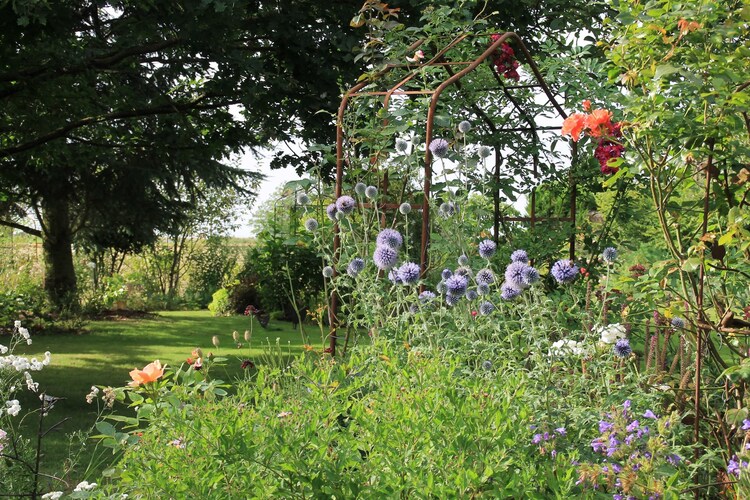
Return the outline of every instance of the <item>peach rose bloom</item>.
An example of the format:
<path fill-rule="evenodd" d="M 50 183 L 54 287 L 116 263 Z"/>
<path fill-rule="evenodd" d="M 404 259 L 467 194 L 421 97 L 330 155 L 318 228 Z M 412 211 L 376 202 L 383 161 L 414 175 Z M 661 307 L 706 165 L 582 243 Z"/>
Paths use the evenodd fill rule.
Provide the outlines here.
<path fill-rule="evenodd" d="M 142 384 L 153 382 L 160 378 L 164 374 L 164 369 L 159 360 L 157 360 L 145 366 L 143 370 L 134 369 L 129 374 L 133 380 L 128 385 L 132 387 L 136 387 Z"/>
<path fill-rule="evenodd" d="M 580 139 L 580 136 L 586 124 L 586 115 L 579 113 L 574 113 L 564 120 L 561 132 L 563 136 L 570 135 L 573 141 L 576 142 Z"/>
<path fill-rule="evenodd" d="M 603 109 L 597 109 L 592 111 L 590 115 L 586 119 L 585 125 L 592 137 L 599 137 L 603 135 L 607 135 L 610 133 L 612 126 L 611 120 L 612 114 L 610 111 Z"/>

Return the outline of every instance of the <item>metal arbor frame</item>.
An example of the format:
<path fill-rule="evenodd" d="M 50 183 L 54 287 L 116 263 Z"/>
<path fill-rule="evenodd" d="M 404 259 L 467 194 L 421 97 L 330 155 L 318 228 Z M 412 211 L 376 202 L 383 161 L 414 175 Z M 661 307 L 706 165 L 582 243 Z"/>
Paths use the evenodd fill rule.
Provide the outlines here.
<path fill-rule="evenodd" d="M 528 127 L 512 128 L 497 128 L 491 118 L 474 104 L 472 108 L 493 133 L 508 133 L 531 132 L 534 142 L 539 141 L 538 130 L 559 130 L 560 126 L 538 126 L 510 92 L 517 89 L 541 89 L 561 119 L 566 119 L 567 115 L 556 99 L 533 60 L 529 51 L 519 36 L 512 32 L 504 32 L 472 61 L 450 61 L 445 58 L 449 51 L 474 35 L 468 34 L 458 36 L 448 43 L 431 58 L 422 64 L 389 64 L 381 71 L 363 80 L 351 88 L 344 94 L 338 111 L 336 148 L 337 152 L 335 197 L 339 198 L 342 194 L 344 163 L 344 119 L 350 100 L 360 96 L 383 96 L 383 108 L 388 108 L 392 96 L 424 95 L 431 96 L 427 115 L 425 145 L 420 261 L 421 277 L 425 275 L 428 268 L 429 230 L 429 205 L 432 180 L 432 154 L 428 146 L 432 140 L 437 106 L 442 93 L 452 84 L 461 89 L 461 79 L 472 72 L 486 60 L 492 57 L 501 46 L 510 41 L 520 50 L 528 67 L 536 80 L 536 84 L 518 85 L 505 85 L 504 78 L 493 68 L 492 72 L 497 83 L 497 90 L 501 90 L 512 105 L 528 123 Z M 500 192 L 496 188 L 493 194 L 494 216 L 494 237 L 497 242 L 501 222 L 528 222 L 533 228 L 536 222 L 553 220 L 575 224 L 577 192 L 571 166 L 569 175 L 570 193 L 569 215 L 564 217 L 551 217 L 541 218 L 536 216 L 536 189 L 531 189 L 529 217 L 505 217 L 500 214 Z M 416 77 L 424 66 L 443 67 L 448 75 L 435 89 L 402 90 L 403 86 Z M 339 298 L 335 291 L 331 294 L 329 308 L 330 332 L 329 352 L 335 356 L 338 324 L 337 313 Z M 406 75 L 387 90 L 364 90 L 367 86 L 377 84 L 382 77 L 396 69 L 406 69 Z M 340 250 L 340 234 L 338 222 L 334 226 L 334 241 L 333 266 L 336 271 Z M 501 162 L 500 152 L 496 150 L 495 158 L 494 179 L 499 183 Z M 570 258 L 575 259 L 575 232 L 569 239 Z M 424 44 L 424 40 L 419 40 L 406 49 L 407 53 L 412 53 Z M 533 155 L 533 176 L 538 177 L 538 154 Z M 574 164 L 577 156 L 576 143 L 572 143 L 572 158 Z M 384 197 L 387 193 L 387 172 L 384 177 Z M 453 71 L 454 66 L 463 67 L 458 72 Z M 382 203 L 382 208 L 395 208 Z"/>

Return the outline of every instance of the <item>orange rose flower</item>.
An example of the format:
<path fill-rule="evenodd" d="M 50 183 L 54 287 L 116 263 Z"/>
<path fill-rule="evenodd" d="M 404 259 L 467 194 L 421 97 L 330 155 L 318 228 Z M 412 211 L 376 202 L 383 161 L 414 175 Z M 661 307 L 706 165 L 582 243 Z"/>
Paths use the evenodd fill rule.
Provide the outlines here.
<path fill-rule="evenodd" d="M 596 109 L 591 112 L 591 114 L 586 117 L 585 124 L 586 128 L 589 130 L 589 134 L 593 137 L 600 137 L 603 135 L 609 135 L 612 128 L 611 118 L 613 114 L 609 111 L 604 109 Z"/>
<path fill-rule="evenodd" d="M 580 136 L 586 124 L 586 115 L 579 113 L 574 113 L 564 120 L 561 132 L 563 136 L 570 135 L 573 141 L 576 142 L 580 139 Z"/>
<path fill-rule="evenodd" d="M 164 369 L 159 360 L 157 360 L 145 366 L 143 370 L 134 369 L 129 374 L 133 380 L 128 385 L 132 387 L 136 387 L 142 384 L 153 382 L 160 378 L 164 374 Z"/>
<path fill-rule="evenodd" d="M 591 104 L 590 100 L 585 100 L 582 102 L 582 106 L 585 112 L 590 112 L 591 108 Z"/>

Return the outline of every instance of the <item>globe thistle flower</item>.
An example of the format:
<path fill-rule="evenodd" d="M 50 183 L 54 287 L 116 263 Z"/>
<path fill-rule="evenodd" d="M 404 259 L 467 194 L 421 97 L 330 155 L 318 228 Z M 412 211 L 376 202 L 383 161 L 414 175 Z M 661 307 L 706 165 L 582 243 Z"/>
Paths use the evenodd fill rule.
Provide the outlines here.
<path fill-rule="evenodd" d="M 671 321 L 671 326 L 676 329 L 684 329 L 686 324 L 685 320 L 683 318 L 679 317 L 674 317 Z"/>
<path fill-rule="evenodd" d="M 469 261 L 468 257 L 464 254 L 460 255 L 457 260 L 459 266 L 466 266 L 469 262 Z"/>
<path fill-rule="evenodd" d="M 467 289 L 468 281 L 466 277 L 459 275 L 455 274 L 445 281 L 448 294 L 459 298 L 465 294 Z"/>
<path fill-rule="evenodd" d="M 614 354 L 619 357 L 624 358 L 628 357 L 633 352 L 628 339 L 619 339 L 615 344 L 613 348 Z"/>
<path fill-rule="evenodd" d="M 408 145 L 407 141 L 404 140 L 399 138 L 400 139 L 396 139 L 395 143 L 395 147 L 398 152 L 404 153 L 408 150 Z"/>
<path fill-rule="evenodd" d="M 493 366 L 491 361 L 487 360 L 486 360 L 482 362 L 482 369 L 486 370 L 484 371 L 489 371 L 491 370 Z"/>
<path fill-rule="evenodd" d="M 308 195 L 303 192 L 301 192 L 297 194 L 296 198 L 297 204 L 304 206 L 308 205 L 310 203 L 310 199 Z"/>
<path fill-rule="evenodd" d="M 392 283 L 397 285 L 402 284 L 402 281 L 399 275 L 398 270 L 394 269 L 391 269 L 388 274 L 388 278 Z"/>
<path fill-rule="evenodd" d="M 429 149 L 435 157 L 440 158 L 445 158 L 448 152 L 449 146 L 448 142 L 444 139 L 440 138 L 436 138 L 431 141 L 429 145 Z"/>
<path fill-rule="evenodd" d="M 435 293 L 431 292 L 432 291 L 425 290 L 419 294 L 418 298 L 424 305 L 424 303 L 428 303 L 435 299 L 436 297 Z"/>
<path fill-rule="evenodd" d="M 327 206 L 326 211 L 328 218 L 333 221 L 337 221 L 336 215 L 338 211 L 338 210 L 335 203 L 332 203 Z"/>
<path fill-rule="evenodd" d="M 377 246 L 387 246 L 397 251 L 403 244 L 403 239 L 400 233 L 396 230 L 389 228 L 381 230 L 376 239 Z"/>
<path fill-rule="evenodd" d="M 355 193 L 360 197 L 365 195 L 366 190 L 366 186 L 363 182 L 359 182 L 355 184 L 354 189 Z"/>
<path fill-rule="evenodd" d="M 495 242 L 489 239 L 485 239 L 479 243 L 478 248 L 479 256 L 485 259 L 489 259 L 495 254 L 497 246 Z"/>
<path fill-rule="evenodd" d="M 484 159 L 485 158 L 489 157 L 492 153 L 491 149 L 487 146 L 482 146 L 481 145 L 478 151 L 479 156 Z"/>
<path fill-rule="evenodd" d="M 602 254 L 602 258 L 607 264 L 611 264 L 614 263 L 617 257 L 618 252 L 617 251 L 614 247 L 608 247 L 603 250 Z"/>
<path fill-rule="evenodd" d="M 447 218 L 451 217 L 456 214 L 457 209 L 456 205 L 452 202 L 443 202 L 439 207 L 438 212 L 442 217 Z"/>
<path fill-rule="evenodd" d="M 490 293 L 490 286 L 487 284 L 483 283 L 479 283 L 477 286 L 477 291 L 479 295 L 486 295 Z"/>
<path fill-rule="evenodd" d="M 351 261 L 347 267 L 347 274 L 353 278 L 357 276 L 365 267 L 365 263 L 363 259 L 358 256 Z"/>
<path fill-rule="evenodd" d="M 514 261 L 506 267 L 505 274 L 505 279 L 507 283 L 512 284 L 516 288 L 520 290 L 527 286 L 523 280 L 524 275 L 529 267 L 527 264 L 519 261 Z"/>
<path fill-rule="evenodd" d="M 447 287 L 446 286 L 445 281 L 440 281 L 436 286 L 436 291 L 441 294 L 445 292 Z"/>
<path fill-rule="evenodd" d="M 489 268 L 484 268 L 479 270 L 476 274 L 476 282 L 479 284 L 483 284 L 488 285 L 493 283 L 495 279 L 494 274 Z"/>
<path fill-rule="evenodd" d="M 524 285 L 529 286 L 539 281 L 540 275 L 537 269 L 528 265 L 522 273 L 522 281 Z"/>
<path fill-rule="evenodd" d="M 478 298 L 478 294 L 476 290 L 474 289 L 468 289 L 466 293 L 466 298 L 470 301 L 476 300 Z"/>
<path fill-rule="evenodd" d="M 336 206 L 337 210 L 346 215 L 351 214 L 354 210 L 356 206 L 356 201 L 352 197 L 347 195 L 343 195 L 336 200 Z"/>
<path fill-rule="evenodd" d="M 463 134 L 465 134 L 471 130 L 472 126 L 470 122 L 465 120 L 461 121 L 458 125 L 458 130 Z"/>
<path fill-rule="evenodd" d="M 397 250 L 389 246 L 377 246 L 373 254 L 373 260 L 378 269 L 383 270 L 389 270 L 395 266 L 398 256 Z"/>
<path fill-rule="evenodd" d="M 517 297 L 521 294 L 521 290 L 517 288 L 511 283 L 504 282 L 501 286 L 501 298 L 508 301 L 513 299 Z"/>
<path fill-rule="evenodd" d="M 565 259 L 556 261 L 551 269 L 551 273 L 556 281 L 561 284 L 569 283 L 575 280 L 579 272 L 578 266 L 574 264 L 571 260 Z"/>
<path fill-rule="evenodd" d="M 460 266 L 455 270 L 454 275 L 457 275 L 465 277 L 468 279 L 469 278 L 473 275 L 472 271 L 469 267 L 465 266 Z"/>
<path fill-rule="evenodd" d="M 488 301 L 485 301 L 480 304 L 479 309 L 479 313 L 484 316 L 487 316 L 494 312 L 495 308 L 494 304 Z"/>
<path fill-rule="evenodd" d="M 418 264 L 411 262 L 407 262 L 402 264 L 398 270 L 398 275 L 403 284 L 411 285 L 417 283 L 419 279 L 420 275 L 420 267 Z"/>
<path fill-rule="evenodd" d="M 522 249 L 519 249 L 514 251 L 511 255 L 511 261 L 514 262 L 521 262 L 525 264 L 527 264 L 529 261 L 528 255 L 526 251 Z"/>
<path fill-rule="evenodd" d="M 307 231 L 312 232 L 316 231 L 319 227 L 318 222 L 315 218 L 310 218 L 305 221 L 304 225 Z"/>
<path fill-rule="evenodd" d="M 443 280 L 447 280 L 449 278 L 453 275 L 453 272 L 449 269 L 445 268 L 441 273 L 441 276 Z"/>
<path fill-rule="evenodd" d="M 403 215 L 407 215 L 412 211 L 412 207 L 411 206 L 408 202 L 403 202 L 399 207 L 399 212 Z"/>
<path fill-rule="evenodd" d="M 330 266 L 326 266 L 322 269 L 322 273 L 325 278 L 331 278 L 334 274 L 334 269 Z"/>
<path fill-rule="evenodd" d="M 345 213 L 338 210 L 337 210 L 335 214 L 335 219 L 338 221 L 340 221 L 346 218 L 346 214 Z"/>
<path fill-rule="evenodd" d="M 449 306 L 453 306 L 457 304 L 460 301 L 461 297 L 450 294 L 447 294 L 445 298 L 446 304 Z"/>
<path fill-rule="evenodd" d="M 370 199 L 374 199 L 378 195 L 378 191 L 377 187 L 373 186 L 367 186 L 365 190 L 365 196 Z"/>

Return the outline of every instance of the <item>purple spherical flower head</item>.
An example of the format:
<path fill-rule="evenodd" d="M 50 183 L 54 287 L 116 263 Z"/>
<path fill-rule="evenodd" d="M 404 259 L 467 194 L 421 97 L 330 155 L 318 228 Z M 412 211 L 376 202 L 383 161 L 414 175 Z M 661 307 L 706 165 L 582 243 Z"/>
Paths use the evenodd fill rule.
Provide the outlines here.
<path fill-rule="evenodd" d="M 422 292 L 421 292 L 418 297 L 421 302 L 423 303 L 427 303 L 431 301 L 436 298 L 436 294 L 430 291 L 426 290 Z"/>
<path fill-rule="evenodd" d="M 511 257 L 510 256 L 512 262 L 520 262 L 526 264 L 530 261 L 529 260 L 528 255 L 526 251 L 522 249 L 519 249 L 512 252 Z"/>
<path fill-rule="evenodd" d="M 457 260 L 459 266 L 466 266 L 469 262 L 469 258 L 464 254 L 460 255 Z"/>
<path fill-rule="evenodd" d="M 446 304 L 449 306 L 453 306 L 457 304 L 460 301 L 461 297 L 450 294 L 447 294 L 445 298 Z"/>
<path fill-rule="evenodd" d="M 398 256 L 398 252 L 394 249 L 388 246 L 378 246 L 373 253 L 373 260 L 377 267 L 382 270 L 388 270 L 395 266 Z"/>
<path fill-rule="evenodd" d="M 477 290 L 478 294 L 482 295 L 486 295 L 490 293 L 490 288 L 488 284 L 483 283 L 479 283 L 477 286 Z"/>
<path fill-rule="evenodd" d="M 403 202 L 399 207 L 399 212 L 403 215 L 408 215 L 412 210 L 411 204 L 407 203 L 409 202 Z"/>
<path fill-rule="evenodd" d="M 397 138 L 395 142 L 395 147 L 397 151 L 403 153 L 404 151 L 405 153 L 408 148 L 408 143 L 404 139 L 398 138 Z"/>
<path fill-rule="evenodd" d="M 467 300 L 472 301 L 476 299 L 477 299 L 478 295 L 476 290 L 472 289 L 468 289 L 470 290 L 467 290 L 466 295 Z"/>
<path fill-rule="evenodd" d="M 531 266 L 527 266 L 525 270 L 522 273 L 522 281 L 524 285 L 529 286 L 539 281 L 540 277 L 538 270 Z"/>
<path fill-rule="evenodd" d="M 628 339 L 619 339 L 615 344 L 613 349 L 615 354 L 620 357 L 624 358 L 629 356 L 632 352 L 632 347 L 631 347 Z"/>
<path fill-rule="evenodd" d="M 445 218 L 449 218 L 453 216 L 457 211 L 457 207 L 455 203 L 451 202 L 444 202 L 439 206 L 438 213 Z"/>
<path fill-rule="evenodd" d="M 613 247 L 608 247 L 603 250 L 602 254 L 602 258 L 605 262 L 609 264 L 614 263 L 617 257 L 617 250 Z"/>
<path fill-rule="evenodd" d="M 684 329 L 686 324 L 684 319 L 679 317 L 675 317 L 671 320 L 671 324 L 673 328 L 678 329 Z"/>
<path fill-rule="evenodd" d="M 569 283 L 575 280 L 579 272 L 578 266 L 574 264 L 571 260 L 565 259 L 561 259 L 554 263 L 551 270 L 551 274 L 558 283 Z"/>
<path fill-rule="evenodd" d="M 442 294 L 443 293 L 446 291 L 446 286 L 445 281 L 440 281 L 436 286 L 436 290 L 437 292 Z"/>
<path fill-rule="evenodd" d="M 479 313 L 484 316 L 490 315 L 495 310 L 495 306 L 491 302 L 485 301 L 480 304 L 479 309 Z"/>
<path fill-rule="evenodd" d="M 365 190 L 365 196 L 370 199 L 374 199 L 377 195 L 378 191 L 377 187 L 373 186 L 367 186 Z"/>
<path fill-rule="evenodd" d="M 483 159 L 489 157 L 492 153 L 491 148 L 487 147 L 489 146 L 482 145 L 481 147 L 480 145 L 478 152 L 479 156 Z"/>
<path fill-rule="evenodd" d="M 363 182 L 359 182 L 355 184 L 354 189 L 355 193 L 359 196 L 365 196 L 366 186 Z"/>
<path fill-rule="evenodd" d="M 511 300 L 517 297 L 521 294 L 521 290 L 517 288 L 512 284 L 505 281 L 501 286 L 501 298 L 504 300 Z"/>
<path fill-rule="evenodd" d="M 468 281 L 466 277 L 459 275 L 453 275 L 445 281 L 446 286 L 448 294 L 459 298 L 465 294 L 467 289 Z"/>
<path fill-rule="evenodd" d="M 478 252 L 480 256 L 485 259 L 489 259 L 495 254 L 497 246 L 495 242 L 489 239 L 485 239 L 479 243 L 478 248 Z"/>
<path fill-rule="evenodd" d="M 458 128 L 459 132 L 464 134 L 470 131 L 472 127 L 471 123 L 469 121 L 463 120 L 465 121 L 461 121 L 458 125 Z"/>
<path fill-rule="evenodd" d="M 336 215 L 338 211 L 338 210 L 335 203 L 332 203 L 327 206 L 326 211 L 327 215 L 331 220 L 335 222 L 337 220 Z"/>
<path fill-rule="evenodd" d="M 454 272 L 454 275 L 457 275 L 465 277 L 468 281 L 473 275 L 473 273 L 470 267 L 466 266 L 460 266 L 462 267 L 458 267 Z"/>
<path fill-rule="evenodd" d="M 324 277 L 329 278 L 333 276 L 334 274 L 334 269 L 330 266 L 326 266 L 322 269 L 322 273 Z"/>
<path fill-rule="evenodd" d="M 303 192 L 301 192 L 297 194 L 296 199 L 297 204 L 302 205 L 304 206 L 309 204 L 310 203 L 310 199 L 308 195 Z"/>
<path fill-rule="evenodd" d="M 363 259 L 359 257 L 355 257 L 349 264 L 347 268 L 347 274 L 352 277 L 356 277 L 365 267 L 365 263 Z"/>
<path fill-rule="evenodd" d="M 398 275 L 402 283 L 409 285 L 414 284 L 419 281 L 420 271 L 420 267 L 418 264 L 411 262 L 407 262 L 402 264 L 398 270 Z"/>
<path fill-rule="evenodd" d="M 443 158 L 447 156 L 449 145 L 448 141 L 442 138 L 436 138 L 431 141 L 429 145 L 429 149 L 435 157 L 439 158 Z"/>
<path fill-rule="evenodd" d="M 490 371 L 492 368 L 492 362 L 489 360 L 485 360 L 484 362 L 483 360 L 481 367 L 486 371 Z"/>
<path fill-rule="evenodd" d="M 506 267 L 505 276 L 505 281 L 515 286 L 519 290 L 524 288 L 527 286 L 523 280 L 524 274 L 529 266 L 525 263 L 518 261 L 514 261 Z"/>
<path fill-rule="evenodd" d="M 453 272 L 449 269 L 445 268 L 441 273 L 441 276 L 443 280 L 447 280 L 449 278 L 453 275 Z"/>
<path fill-rule="evenodd" d="M 304 225 L 307 231 L 312 232 L 316 231 L 319 227 L 318 222 L 315 218 L 310 218 L 305 221 Z"/>
<path fill-rule="evenodd" d="M 397 251 L 403 244 L 403 239 L 401 234 L 396 230 L 388 228 L 381 230 L 377 237 L 376 242 L 378 246 L 387 246 Z"/>
<path fill-rule="evenodd" d="M 393 283 L 398 285 L 399 284 L 403 284 L 403 283 L 398 273 L 398 269 L 391 269 L 388 274 L 388 279 Z"/>
<path fill-rule="evenodd" d="M 346 215 L 351 214 L 354 210 L 356 206 L 356 201 L 352 197 L 347 195 L 343 195 L 336 200 L 336 209 Z"/>
<path fill-rule="evenodd" d="M 494 279 L 494 274 L 490 268 L 484 268 L 477 271 L 475 279 L 478 284 L 483 284 L 488 285 L 493 283 L 495 278 Z"/>

